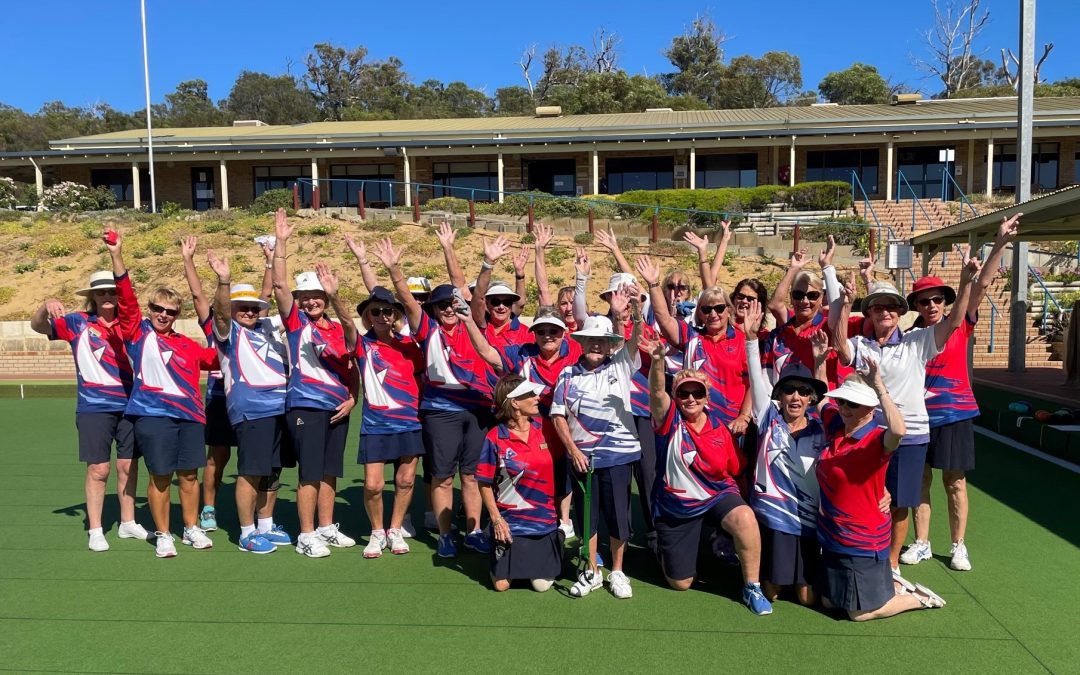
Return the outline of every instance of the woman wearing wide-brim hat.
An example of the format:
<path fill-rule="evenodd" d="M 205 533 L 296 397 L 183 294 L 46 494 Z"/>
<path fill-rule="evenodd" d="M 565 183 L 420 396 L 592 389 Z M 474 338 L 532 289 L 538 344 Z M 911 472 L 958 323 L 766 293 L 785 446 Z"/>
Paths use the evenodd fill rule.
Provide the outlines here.
<path fill-rule="evenodd" d="M 67 313 L 58 299 L 47 299 L 31 318 L 31 328 L 53 340 L 64 340 L 71 345 L 77 376 L 76 425 L 79 437 L 79 459 L 86 464 L 85 495 L 89 535 L 88 546 L 91 551 L 105 551 L 110 548 L 103 531 L 102 514 L 113 444 L 116 448 L 117 495 L 120 508 L 119 537 L 147 540 L 149 534 L 135 519 L 135 494 L 138 472 L 132 423 L 123 416 L 132 385 L 132 372 L 120 330 L 115 281 L 111 270 L 92 272 L 87 286 L 75 292 L 86 300 L 83 310 Z"/>

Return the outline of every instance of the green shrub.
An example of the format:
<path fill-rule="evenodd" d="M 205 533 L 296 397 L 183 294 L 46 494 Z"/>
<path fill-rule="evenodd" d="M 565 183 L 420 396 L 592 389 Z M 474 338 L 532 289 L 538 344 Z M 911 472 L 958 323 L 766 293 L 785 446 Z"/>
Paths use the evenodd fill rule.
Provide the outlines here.
<path fill-rule="evenodd" d="M 455 197 L 441 197 L 428 200 L 424 205 L 424 210 L 445 211 L 456 213 L 466 213 L 468 210 L 468 201 L 464 199 Z"/>
<path fill-rule="evenodd" d="M 11 300 L 15 296 L 16 289 L 12 287 L 0 287 L 0 304 L 5 304 Z"/>
<path fill-rule="evenodd" d="M 826 242 L 829 236 L 833 236 L 836 244 L 852 246 L 854 254 L 864 253 L 869 247 L 869 229 L 868 225 L 851 222 L 831 222 L 800 227 L 800 242 Z M 793 238 L 793 233 L 785 233 L 784 238 Z"/>
<path fill-rule="evenodd" d="M 589 232 L 582 232 L 574 235 L 573 240 L 575 244 L 583 246 L 593 245 L 594 241 L 594 235 Z"/>
<path fill-rule="evenodd" d="M 14 208 L 17 204 L 17 190 L 15 182 L 12 178 L 0 176 L 0 208 L 7 209 Z"/>
<path fill-rule="evenodd" d="M 65 181 L 50 187 L 44 191 L 42 202 L 48 210 L 62 212 L 71 212 L 92 211 L 112 209 L 116 207 L 115 195 L 109 188 L 102 186 L 93 188 L 69 181 Z"/>
<path fill-rule="evenodd" d="M 33 260 L 19 263 L 14 266 L 15 273 L 20 274 L 31 272 L 36 270 L 38 266 L 37 262 Z"/>
<path fill-rule="evenodd" d="M 623 252 L 632 251 L 636 249 L 638 245 L 638 240 L 634 237 L 621 237 L 616 240 L 619 247 Z"/>
<path fill-rule="evenodd" d="M 622 193 L 616 197 L 616 202 L 623 207 L 623 217 L 652 217 L 648 207 L 661 206 L 657 219 L 667 223 L 717 224 L 721 216 L 762 210 L 770 203 L 784 203 L 797 210 L 824 210 L 845 209 L 851 205 L 850 185 L 842 181 L 823 181 L 797 184 L 793 187 L 770 185 L 742 188 L 639 190 Z"/>
<path fill-rule="evenodd" d="M 168 249 L 168 246 L 166 242 L 158 240 L 148 242 L 147 249 L 151 254 L 159 256 L 161 255 L 165 255 Z"/>
<path fill-rule="evenodd" d="M 98 223 L 85 223 L 80 226 L 80 230 L 85 238 L 91 240 L 96 240 L 101 238 L 103 229 Z"/>
<path fill-rule="evenodd" d="M 137 283 L 144 284 L 149 282 L 151 278 L 150 273 L 146 269 L 142 268 L 137 268 L 132 272 L 132 276 L 133 280 Z"/>
<path fill-rule="evenodd" d="M 71 254 L 71 248 L 65 243 L 54 241 L 45 245 L 45 253 L 51 257 L 63 257 Z"/>
<path fill-rule="evenodd" d="M 293 195 L 291 190 L 287 189 L 274 189 L 265 191 L 256 198 L 248 208 L 251 213 L 258 215 L 270 213 L 275 213 L 279 208 L 292 209 L 293 203 Z"/>
<path fill-rule="evenodd" d="M 179 203 L 169 201 L 165 201 L 161 205 L 160 213 L 166 218 L 171 218 L 180 214 L 182 208 Z"/>
<path fill-rule="evenodd" d="M 204 232 L 209 233 L 217 233 L 225 231 L 230 227 L 229 223 L 215 220 L 204 222 L 203 227 Z"/>
<path fill-rule="evenodd" d="M 568 248 L 560 246 L 555 246 L 545 250 L 545 260 L 549 266 L 559 266 L 566 260 L 573 256 L 573 252 Z"/>
<path fill-rule="evenodd" d="M 362 228 L 368 231 L 384 233 L 389 233 L 398 229 L 398 221 L 388 220 L 379 221 L 371 220 L 362 224 Z"/>
<path fill-rule="evenodd" d="M 534 244 L 536 240 L 536 236 L 532 233 L 525 233 L 520 240 L 521 245 L 529 245 Z"/>
<path fill-rule="evenodd" d="M 56 267 L 56 271 L 61 272 L 71 271 L 74 268 L 70 266 L 65 264 L 61 264 Z"/>
<path fill-rule="evenodd" d="M 817 182 L 802 183 L 786 189 L 786 203 L 796 210 L 842 210 L 851 206 L 851 187 L 849 183 L 842 181 L 823 181 Z"/>

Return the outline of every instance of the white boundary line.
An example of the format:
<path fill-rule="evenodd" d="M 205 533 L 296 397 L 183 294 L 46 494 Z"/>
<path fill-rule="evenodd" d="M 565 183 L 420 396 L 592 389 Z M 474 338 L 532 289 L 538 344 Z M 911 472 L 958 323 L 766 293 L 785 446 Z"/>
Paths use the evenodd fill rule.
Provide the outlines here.
<path fill-rule="evenodd" d="M 1028 445 L 1019 442 L 1011 438 L 978 426 L 974 426 L 975 432 L 1025 453 L 1052 463 L 1060 467 L 1075 473 L 1080 474 L 1080 465 L 1075 464 L 1066 460 L 1050 455 Z"/>

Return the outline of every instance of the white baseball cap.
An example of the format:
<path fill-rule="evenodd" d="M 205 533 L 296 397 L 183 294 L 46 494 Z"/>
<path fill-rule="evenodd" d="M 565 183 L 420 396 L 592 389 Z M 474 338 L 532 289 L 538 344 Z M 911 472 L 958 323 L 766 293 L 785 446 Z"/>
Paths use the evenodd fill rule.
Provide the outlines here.
<path fill-rule="evenodd" d="M 297 275 L 295 279 L 296 285 L 292 292 L 294 296 L 300 292 L 311 291 L 326 292 L 319 281 L 316 272 L 308 271 Z"/>

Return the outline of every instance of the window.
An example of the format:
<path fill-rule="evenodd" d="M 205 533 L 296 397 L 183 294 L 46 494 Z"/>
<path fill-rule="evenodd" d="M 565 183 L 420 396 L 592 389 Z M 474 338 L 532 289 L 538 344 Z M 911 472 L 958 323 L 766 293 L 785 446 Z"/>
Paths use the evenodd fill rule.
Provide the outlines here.
<path fill-rule="evenodd" d="M 433 164 L 433 184 L 439 187 L 433 189 L 434 197 L 452 196 L 467 199 L 474 197 L 477 201 L 496 201 L 498 190 L 497 162 L 442 162 Z"/>
<path fill-rule="evenodd" d="M 757 183 L 757 153 L 752 153 L 729 155 L 698 155 L 696 159 L 695 182 L 695 188 L 748 187 L 755 187 Z"/>
<path fill-rule="evenodd" d="M 1080 151 L 1075 152 L 1074 161 L 1073 184 L 1080 184 Z"/>
<path fill-rule="evenodd" d="M 393 185 L 389 181 L 394 181 L 395 169 L 394 164 L 358 164 L 354 165 L 334 165 L 330 167 L 330 177 L 328 193 L 329 199 L 326 204 L 332 206 L 358 206 L 358 192 L 361 188 L 361 181 L 368 179 L 375 182 L 363 182 L 364 195 L 366 204 L 390 203 L 404 203 L 404 185 Z"/>
<path fill-rule="evenodd" d="M 607 158 L 606 163 L 607 194 L 618 194 L 633 190 L 652 190 L 674 188 L 674 157 L 632 157 L 630 158 Z"/>
<path fill-rule="evenodd" d="M 1051 190 L 1058 188 L 1058 171 L 1059 149 L 1057 143 L 1032 143 L 1032 188 Z M 992 186 L 993 190 L 1015 191 L 1017 178 L 1016 163 L 1016 144 L 1011 144 L 995 145 L 992 172 Z"/>
<path fill-rule="evenodd" d="M 280 166 L 254 166 L 254 196 L 257 197 L 267 190 L 276 189 L 292 189 L 298 178 L 310 178 L 311 174 L 310 165 L 284 165 Z M 299 191 L 301 203 L 310 203 L 311 195 L 311 184 L 310 180 L 299 183 Z"/>
<path fill-rule="evenodd" d="M 854 171 L 868 194 L 878 194 L 878 174 L 879 152 L 876 148 L 863 150 L 840 150 L 808 151 L 807 156 L 807 169 L 806 178 L 807 182 L 836 180 L 850 182 Z"/>
<path fill-rule="evenodd" d="M 131 168 L 125 169 L 92 169 L 91 174 L 91 187 L 107 187 L 113 192 L 118 203 L 134 203 L 134 192 Z M 148 202 L 150 197 L 149 176 L 148 170 L 140 169 L 140 195 L 143 200 Z"/>

